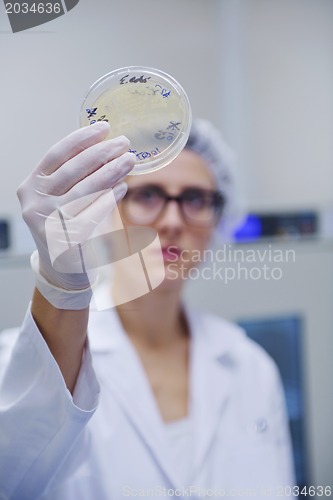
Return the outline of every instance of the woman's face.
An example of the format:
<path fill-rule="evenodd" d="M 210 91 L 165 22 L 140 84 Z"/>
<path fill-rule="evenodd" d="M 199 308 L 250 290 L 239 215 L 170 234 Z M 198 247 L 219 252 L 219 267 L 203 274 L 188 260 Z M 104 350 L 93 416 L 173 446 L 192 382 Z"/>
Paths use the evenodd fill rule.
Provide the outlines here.
<path fill-rule="evenodd" d="M 203 224 L 201 219 L 197 225 L 193 220 L 183 216 L 180 205 L 174 200 L 168 201 L 163 207 L 156 218 L 148 223 L 137 219 L 135 215 L 140 214 L 140 204 L 135 206 L 135 200 L 144 200 L 149 211 L 149 202 L 152 208 L 151 213 L 155 212 L 154 192 L 163 193 L 169 196 L 178 196 L 183 193 L 189 193 L 190 199 L 188 203 L 192 211 L 191 202 L 195 211 L 199 205 L 195 205 L 196 201 L 191 199 L 194 193 L 199 190 L 210 192 L 217 189 L 211 173 L 202 158 L 192 151 L 184 149 L 173 162 L 164 168 L 149 174 L 128 176 L 126 180 L 128 184 L 129 191 L 128 198 L 119 203 L 119 213 L 124 226 L 148 225 L 157 231 L 162 249 L 163 260 L 167 281 L 179 282 L 187 276 L 190 269 L 198 264 L 198 257 L 208 245 L 213 233 L 214 224 Z M 132 212 L 129 208 L 130 193 L 139 193 L 133 201 Z M 193 191 L 188 191 L 191 187 Z"/>

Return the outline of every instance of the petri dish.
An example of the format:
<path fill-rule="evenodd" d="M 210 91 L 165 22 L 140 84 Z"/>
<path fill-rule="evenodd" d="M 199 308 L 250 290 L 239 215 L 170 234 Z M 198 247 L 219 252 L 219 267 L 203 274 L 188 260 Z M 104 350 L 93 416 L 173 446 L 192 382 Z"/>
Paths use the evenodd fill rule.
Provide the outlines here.
<path fill-rule="evenodd" d="M 105 75 L 96 81 L 87 92 L 82 104 L 80 114 L 80 126 L 87 126 L 101 120 L 109 121 L 110 131 L 106 139 L 110 139 L 122 135 L 127 136 L 131 143 L 130 151 L 136 155 L 137 161 L 131 175 L 148 173 L 164 167 L 176 158 L 185 146 L 190 132 L 192 119 L 190 102 L 182 86 L 171 76 L 159 70 L 151 68 L 138 66 L 131 66 L 115 70 Z"/>

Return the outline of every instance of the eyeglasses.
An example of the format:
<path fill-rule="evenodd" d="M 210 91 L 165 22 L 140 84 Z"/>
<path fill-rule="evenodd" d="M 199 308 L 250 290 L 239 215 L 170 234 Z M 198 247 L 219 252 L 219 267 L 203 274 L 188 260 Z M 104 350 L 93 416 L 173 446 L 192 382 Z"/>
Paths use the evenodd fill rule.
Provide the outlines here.
<path fill-rule="evenodd" d="M 219 221 L 224 207 L 224 199 L 220 192 L 193 187 L 184 189 L 178 196 L 171 196 L 159 186 L 155 185 L 147 185 L 129 189 L 123 200 L 123 206 L 125 215 L 128 220 L 136 224 L 150 224 L 156 221 L 162 213 L 168 203 L 172 201 L 178 202 L 183 218 L 188 225 L 202 227 L 206 227 L 214 225 Z"/>

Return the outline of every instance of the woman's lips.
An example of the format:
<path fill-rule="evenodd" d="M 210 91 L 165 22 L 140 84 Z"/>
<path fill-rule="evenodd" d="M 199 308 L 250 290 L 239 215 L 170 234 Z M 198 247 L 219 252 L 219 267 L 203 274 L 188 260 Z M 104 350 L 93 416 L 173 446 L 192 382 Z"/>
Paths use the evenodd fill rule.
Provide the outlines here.
<path fill-rule="evenodd" d="M 178 248 L 178 247 L 171 245 L 167 246 L 162 247 L 162 253 L 164 260 L 174 262 L 178 260 L 181 254 L 181 249 Z"/>

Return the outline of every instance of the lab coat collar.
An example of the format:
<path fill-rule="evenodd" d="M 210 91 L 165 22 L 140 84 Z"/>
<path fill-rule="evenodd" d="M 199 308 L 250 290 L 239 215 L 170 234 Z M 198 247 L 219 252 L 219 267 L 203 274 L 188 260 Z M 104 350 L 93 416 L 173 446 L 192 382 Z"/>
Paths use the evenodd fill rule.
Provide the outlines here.
<path fill-rule="evenodd" d="M 185 306 L 185 312 L 189 325 L 192 340 L 190 350 L 190 396 L 189 409 L 194 431 L 193 476 L 192 480 L 194 484 L 216 435 L 221 417 L 229 403 L 234 372 L 237 368 L 237 344 L 242 334 L 238 328 L 220 319 L 195 312 Z M 109 364 L 105 385 L 119 401 L 126 415 L 138 432 L 163 471 L 171 487 L 178 488 L 183 486 L 177 475 L 177 465 L 172 462 L 163 421 L 144 370 L 135 350 L 123 329 L 115 308 L 92 314 L 93 320 L 98 328 L 93 328 L 93 333 L 90 337 L 90 346 L 93 353 L 113 352 Z"/>
<path fill-rule="evenodd" d="M 126 416 L 141 437 L 145 445 L 153 456 L 163 472 L 170 487 L 175 487 L 179 485 L 179 479 L 173 465 L 164 431 L 164 425 L 154 397 L 143 367 L 135 350 L 122 326 L 120 319 L 115 308 L 91 313 L 90 320 L 89 345 L 94 357 L 109 354 L 107 365 L 104 373 L 98 373 L 99 378 L 103 378 L 101 385 L 104 389 L 111 392 L 121 406 Z M 98 289 L 98 293 L 107 293 L 107 290 Z M 101 364 L 97 362 L 96 367 Z"/>
<path fill-rule="evenodd" d="M 193 419 L 195 437 L 193 463 L 193 485 L 199 475 L 207 455 L 214 441 L 223 413 L 227 409 L 232 393 L 232 386 L 239 361 L 237 345 L 239 340 L 244 336 L 243 332 L 235 326 L 217 317 L 192 311 L 187 309 L 188 316 L 193 338 L 191 349 L 191 367 L 190 374 L 191 380 L 190 413 Z"/>

